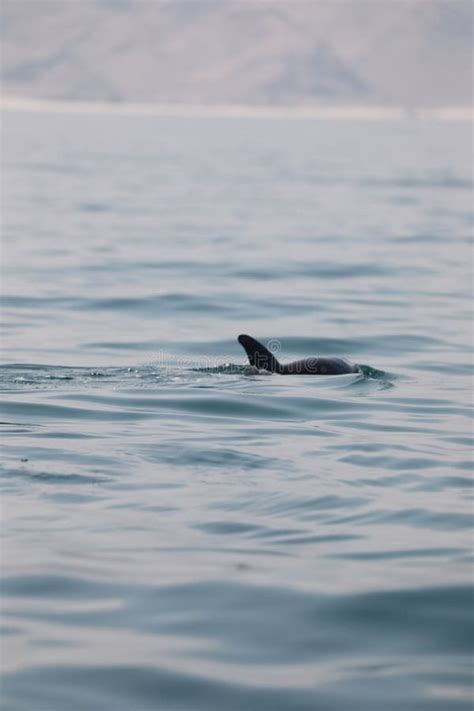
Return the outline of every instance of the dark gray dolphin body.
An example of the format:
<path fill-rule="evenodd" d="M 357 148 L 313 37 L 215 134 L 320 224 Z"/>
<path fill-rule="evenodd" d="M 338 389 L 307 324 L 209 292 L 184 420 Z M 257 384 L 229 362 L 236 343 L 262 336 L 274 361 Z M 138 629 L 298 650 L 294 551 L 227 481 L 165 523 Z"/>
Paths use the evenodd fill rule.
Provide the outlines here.
<path fill-rule="evenodd" d="M 326 358 L 312 357 L 284 364 L 280 364 L 273 354 L 264 346 L 253 338 L 247 335 L 239 335 L 238 340 L 245 350 L 252 366 L 272 372 L 284 375 L 294 374 L 317 375 L 331 375 L 353 373 L 358 372 L 358 368 L 354 365 L 341 358 Z"/>

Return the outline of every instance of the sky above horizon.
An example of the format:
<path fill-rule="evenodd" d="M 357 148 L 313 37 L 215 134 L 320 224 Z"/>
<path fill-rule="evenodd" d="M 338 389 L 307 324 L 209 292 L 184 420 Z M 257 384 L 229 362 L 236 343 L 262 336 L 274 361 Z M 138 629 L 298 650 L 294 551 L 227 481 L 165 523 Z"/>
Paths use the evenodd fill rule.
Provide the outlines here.
<path fill-rule="evenodd" d="M 159 103 L 163 104 L 275 106 L 400 106 L 411 109 L 451 106 L 469 107 L 472 103 L 472 28 L 473 6 L 469 0 L 341 0 L 337 2 L 297 0 L 291 2 L 247 0 L 176 0 L 169 2 L 87 0 L 66 3 L 55 0 L 5 0 L 2 4 L 2 95 L 48 99 Z"/>

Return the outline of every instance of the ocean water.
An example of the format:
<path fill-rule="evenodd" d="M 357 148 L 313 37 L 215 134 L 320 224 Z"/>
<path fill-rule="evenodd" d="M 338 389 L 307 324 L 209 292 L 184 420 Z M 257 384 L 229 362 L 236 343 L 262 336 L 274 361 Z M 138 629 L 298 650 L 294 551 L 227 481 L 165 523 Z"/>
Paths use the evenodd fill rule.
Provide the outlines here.
<path fill-rule="evenodd" d="M 185 711 L 422 711 L 472 708 L 472 525 L 471 123 L 421 120 L 373 121 L 124 115 L 12 112 L 3 115 L 2 394 L 2 708 L 9 711 Z M 359 373 L 341 376 L 279 376 L 252 371 L 236 338 L 246 332 L 272 346 L 282 360 L 313 355 L 341 355 L 360 365 Z"/>

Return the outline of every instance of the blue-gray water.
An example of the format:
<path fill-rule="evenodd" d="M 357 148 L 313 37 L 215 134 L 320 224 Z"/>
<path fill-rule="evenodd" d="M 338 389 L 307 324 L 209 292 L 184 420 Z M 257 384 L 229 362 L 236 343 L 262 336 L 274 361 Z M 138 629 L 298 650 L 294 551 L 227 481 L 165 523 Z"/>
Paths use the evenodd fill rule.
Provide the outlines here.
<path fill-rule="evenodd" d="M 3 222 L 2 509 L 3 708 L 14 711 L 184 711 L 408 711 L 471 708 L 472 634 L 470 226 L 471 194 L 470 124 L 421 121 L 370 122 L 8 113 L 3 118 Z M 331 377 L 252 374 L 236 338 L 240 332 L 279 341 L 281 359 L 317 355 L 343 355 L 364 366 L 359 374 Z"/>

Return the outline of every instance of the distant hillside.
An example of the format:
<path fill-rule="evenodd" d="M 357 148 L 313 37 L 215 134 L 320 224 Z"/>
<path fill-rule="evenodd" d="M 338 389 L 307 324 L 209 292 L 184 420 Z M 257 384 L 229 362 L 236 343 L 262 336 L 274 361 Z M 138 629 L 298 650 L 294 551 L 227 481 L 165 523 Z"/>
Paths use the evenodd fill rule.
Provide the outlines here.
<path fill-rule="evenodd" d="M 469 106 L 472 102 L 473 5 L 470 0 L 62 0 L 3 0 L 1 30 L 2 52 L 2 94 L 7 95 L 48 98 L 200 104 L 237 104 L 398 105 L 410 107 L 458 105 Z"/>

